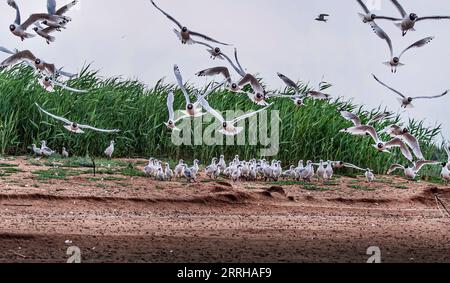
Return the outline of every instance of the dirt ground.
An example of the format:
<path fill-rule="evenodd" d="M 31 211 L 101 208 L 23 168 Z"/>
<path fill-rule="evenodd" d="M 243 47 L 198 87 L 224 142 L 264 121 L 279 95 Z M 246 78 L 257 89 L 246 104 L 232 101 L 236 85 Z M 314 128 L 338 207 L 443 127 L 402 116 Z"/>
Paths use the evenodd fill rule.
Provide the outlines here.
<path fill-rule="evenodd" d="M 169 182 L 158 182 L 135 173 L 143 168 L 144 160 L 121 160 L 122 164 L 132 163 L 135 169 L 130 173 L 129 166 L 100 164 L 105 168 L 94 178 L 91 169 L 84 167 L 63 167 L 64 163 L 39 161 L 24 157 L 0 161 L 0 262 L 67 262 L 67 249 L 73 246 L 80 247 L 82 263 L 99 262 L 191 262 L 200 263 L 223 262 L 271 262 L 348 262 L 365 263 L 369 257 L 366 250 L 373 245 L 380 248 L 382 262 L 450 262 L 450 218 L 437 206 L 435 194 L 450 205 L 450 187 L 422 182 L 410 182 L 398 177 L 378 176 L 378 182 L 367 184 L 362 177 L 338 177 L 329 183 L 315 182 L 311 184 L 288 182 L 267 183 L 255 182 L 233 184 L 227 180 L 211 181 L 201 177 L 196 184 L 187 184 L 184 180 Z"/>

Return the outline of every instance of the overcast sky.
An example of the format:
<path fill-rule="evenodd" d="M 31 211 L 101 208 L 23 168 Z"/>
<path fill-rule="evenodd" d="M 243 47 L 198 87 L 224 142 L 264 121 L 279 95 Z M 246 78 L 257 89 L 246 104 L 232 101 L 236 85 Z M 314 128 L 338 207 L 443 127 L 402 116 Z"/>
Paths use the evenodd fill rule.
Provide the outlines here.
<path fill-rule="evenodd" d="M 450 87 L 450 21 L 421 22 L 416 27 L 417 31 L 402 38 L 400 30 L 387 20 L 378 22 L 392 38 L 395 52 L 400 53 L 405 47 L 426 36 L 436 36 L 435 40 L 424 48 L 413 50 L 402 58 L 406 65 L 395 76 L 381 63 L 390 59 L 387 45 L 373 33 L 369 26 L 362 23 L 357 15 L 361 7 L 353 0 L 213 0 L 156 0 L 160 7 L 166 10 L 186 26 L 222 41 L 233 44 L 239 50 L 241 62 L 250 73 L 258 73 L 272 89 L 283 87 L 275 73 L 280 72 L 296 80 L 310 81 L 316 85 L 323 77 L 334 86 L 330 91 L 333 95 L 353 98 L 356 103 L 365 104 L 369 108 L 383 105 L 394 111 L 400 111 L 396 97 L 373 80 L 371 73 L 395 88 L 412 96 L 438 94 Z M 175 63 L 179 65 L 185 79 L 199 86 L 207 81 L 203 78 L 195 78 L 194 74 L 204 68 L 226 64 L 221 61 L 212 61 L 202 46 L 182 46 L 172 31 L 174 25 L 154 8 L 148 0 L 81 0 L 78 8 L 67 14 L 74 19 L 65 31 L 56 34 L 58 40 L 49 46 L 40 37 L 22 42 L 8 31 L 8 25 L 16 18 L 13 10 L 2 0 L 0 23 L 0 45 L 10 48 L 29 49 L 45 60 L 64 67 L 68 71 L 78 71 L 86 63 L 93 63 L 93 68 L 100 70 L 103 76 L 120 76 L 124 78 L 137 78 L 151 87 L 162 77 L 166 77 L 166 82 L 174 82 L 172 67 Z M 428 125 L 443 123 L 446 138 L 450 138 L 450 96 L 435 100 L 416 102 L 416 107 L 404 114 L 405 120 L 409 117 L 426 120 Z M 450 15 L 450 2 L 446 0 L 409 0 L 401 1 L 408 12 L 415 12 L 419 15 Z M 46 11 L 46 0 L 15 0 L 21 8 L 23 19 L 31 13 Z M 398 12 L 388 0 L 380 0 L 378 15 L 400 16 Z M 328 13 L 332 16 L 327 24 L 314 21 L 318 13 Z M 231 55 L 232 48 L 222 48 Z M 71 2 L 58 0 L 58 5 Z M 0 54 L 0 59 L 6 58 L 5 54 Z"/>

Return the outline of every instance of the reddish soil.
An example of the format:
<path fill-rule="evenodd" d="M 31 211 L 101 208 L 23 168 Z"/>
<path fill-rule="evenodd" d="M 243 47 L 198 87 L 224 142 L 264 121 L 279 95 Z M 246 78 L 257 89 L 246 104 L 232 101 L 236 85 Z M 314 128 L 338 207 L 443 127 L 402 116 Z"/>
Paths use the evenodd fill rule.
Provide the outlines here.
<path fill-rule="evenodd" d="M 91 174 L 83 174 L 62 179 L 45 179 L 32 172 L 36 170 L 50 170 L 50 167 L 32 165 L 25 157 L 1 162 L 15 165 L 21 171 L 4 175 L 0 180 L 0 262 L 66 262 L 68 246 L 80 247 L 83 262 L 281 262 L 366 262 L 369 256 L 365 253 L 370 246 L 379 246 L 383 262 L 450 262 L 450 219 L 436 204 L 435 194 L 439 193 L 440 199 L 450 204 L 450 187 L 422 182 L 409 182 L 397 177 L 379 177 L 382 181 L 366 184 L 363 177 L 356 178 L 339 177 L 330 183 L 314 182 L 313 186 L 280 184 L 213 182 L 200 178 L 198 183 L 187 185 L 185 181 L 157 182 L 149 178 L 103 175 L 93 179 Z M 70 168 L 76 170 L 88 172 L 86 168 Z"/>

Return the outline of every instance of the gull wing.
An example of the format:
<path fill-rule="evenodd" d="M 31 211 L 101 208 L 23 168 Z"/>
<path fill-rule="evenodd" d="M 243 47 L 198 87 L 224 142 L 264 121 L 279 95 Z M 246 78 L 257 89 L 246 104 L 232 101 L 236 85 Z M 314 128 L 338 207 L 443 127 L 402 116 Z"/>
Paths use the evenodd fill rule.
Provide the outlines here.
<path fill-rule="evenodd" d="M 14 23 L 18 25 L 22 24 L 21 23 L 21 17 L 19 8 L 17 4 L 14 0 L 8 0 L 7 3 L 10 6 L 16 10 L 16 18 Z"/>
<path fill-rule="evenodd" d="M 414 155 L 420 160 L 424 160 L 424 157 L 422 153 L 420 145 L 418 141 L 414 136 L 409 133 L 405 133 L 400 136 L 405 142 L 413 151 Z"/>
<path fill-rule="evenodd" d="M 362 0 L 357 0 L 357 1 L 360 5 L 366 14 L 369 14 L 370 12 L 366 5 L 364 4 Z"/>
<path fill-rule="evenodd" d="M 419 172 L 424 166 L 429 165 L 435 165 L 440 163 L 436 161 L 432 161 L 420 160 L 422 161 L 417 161 L 414 165 L 414 170 L 415 172 Z"/>
<path fill-rule="evenodd" d="M 405 167 L 402 165 L 398 164 L 395 164 L 391 165 L 391 166 L 388 171 L 387 174 L 388 175 L 392 174 L 394 172 L 399 169 L 405 170 Z"/>
<path fill-rule="evenodd" d="M 347 120 L 352 121 L 355 126 L 361 126 L 361 122 L 360 117 L 355 114 L 352 113 L 347 111 L 341 111 L 340 113 L 343 118 Z"/>
<path fill-rule="evenodd" d="M 409 149 L 403 141 L 399 138 L 395 138 L 390 141 L 384 144 L 387 149 L 390 149 L 394 147 L 398 147 L 402 150 L 401 151 L 405 158 L 412 162 L 413 158 L 411 151 Z"/>
<path fill-rule="evenodd" d="M 444 146 L 445 152 L 447 153 L 448 159 L 448 163 L 450 163 L 450 152 L 448 144 L 445 143 Z"/>
<path fill-rule="evenodd" d="M 62 7 L 55 12 L 55 14 L 61 16 L 65 14 L 67 12 L 79 2 L 78 0 L 75 0 L 71 2 Z"/>
<path fill-rule="evenodd" d="M 30 26 L 36 22 L 42 20 L 48 20 L 53 22 L 57 22 L 60 18 L 61 17 L 53 15 L 42 13 L 31 14 L 30 17 L 22 24 L 21 25 L 22 29 L 25 30 Z"/>
<path fill-rule="evenodd" d="M 231 44 L 224 43 L 216 40 L 210 37 L 200 33 L 192 31 L 189 31 L 189 33 L 191 36 L 195 36 L 200 37 L 206 40 L 223 45 L 229 46 Z"/>
<path fill-rule="evenodd" d="M 209 113 L 213 116 L 219 121 L 224 124 L 225 120 L 221 114 L 210 106 L 207 100 L 203 99 L 201 99 L 200 102 L 203 108 Z"/>
<path fill-rule="evenodd" d="M 390 57 L 391 59 L 394 55 L 392 41 L 386 32 L 374 22 L 370 22 L 370 25 L 377 36 L 386 41 L 387 44 L 389 48 L 390 53 Z"/>
<path fill-rule="evenodd" d="M 403 18 L 405 18 L 407 15 L 406 11 L 404 9 L 397 0 L 391 0 L 392 2 L 396 7 L 400 13 Z"/>
<path fill-rule="evenodd" d="M 227 67 L 219 66 L 220 67 L 215 67 L 207 69 L 201 71 L 196 74 L 198 76 L 208 76 L 223 75 L 228 82 L 231 83 L 231 76 L 229 71 Z"/>
<path fill-rule="evenodd" d="M 110 130 L 104 129 L 102 129 L 96 128 L 88 125 L 79 125 L 78 124 L 79 128 L 84 129 L 88 129 L 99 132 L 108 133 L 116 133 L 121 131 L 117 129 Z"/>
<path fill-rule="evenodd" d="M 26 50 L 16 53 L 3 61 L 0 65 L 2 67 L 6 67 L 17 63 L 20 61 L 28 61 L 32 63 L 36 60 L 36 58 L 31 51 L 27 50 Z"/>
<path fill-rule="evenodd" d="M 69 91 L 77 93 L 88 93 L 88 91 L 86 90 L 81 90 L 73 88 L 59 82 L 52 80 L 52 82 L 53 84 L 62 88 Z"/>
<path fill-rule="evenodd" d="M 178 66 L 176 65 L 174 65 L 174 73 L 178 83 L 178 85 L 182 91 L 185 97 L 187 105 L 191 103 L 190 99 L 189 94 L 186 89 L 184 85 L 182 76 Z"/>
<path fill-rule="evenodd" d="M 435 20 L 450 19 L 450 16 L 429 16 L 425 17 L 421 17 L 416 20 L 416 21 L 429 20 Z"/>
<path fill-rule="evenodd" d="M 58 120 L 68 125 L 72 124 L 72 122 L 65 118 L 57 116 L 53 114 L 48 112 L 41 107 L 36 103 L 35 104 L 38 108 L 40 111 L 49 116 L 53 118 L 54 119 Z"/>
<path fill-rule="evenodd" d="M 48 14 L 56 14 L 56 0 L 47 0 L 47 8 Z"/>
<path fill-rule="evenodd" d="M 173 17 L 157 6 L 153 0 L 151 0 L 151 2 L 155 8 L 156 8 L 169 19 L 173 22 L 181 29 L 184 27 Z"/>
<path fill-rule="evenodd" d="M 259 82 L 254 76 L 250 74 L 246 74 L 238 84 L 241 88 L 242 87 L 249 84 L 255 92 L 259 93 L 264 94 L 265 92 L 263 87 Z"/>
<path fill-rule="evenodd" d="M 425 96 L 415 97 L 412 99 L 433 99 L 442 97 L 448 94 L 449 90 L 446 90 L 445 92 L 439 95 L 433 96 Z"/>
<path fill-rule="evenodd" d="M 233 124 L 235 124 L 240 121 L 244 120 L 253 116 L 261 112 L 266 110 L 268 108 L 274 104 L 272 103 L 259 110 L 249 113 L 246 114 L 236 118 L 233 120 L 232 121 Z"/>
<path fill-rule="evenodd" d="M 404 53 L 413 48 L 419 48 L 424 46 L 431 42 L 435 37 L 427 37 L 425 38 L 420 40 L 414 43 L 405 49 L 399 56 L 400 59 Z"/>
<path fill-rule="evenodd" d="M 376 143 L 379 143 L 380 141 L 378 134 L 373 126 L 363 125 L 361 126 L 357 126 L 350 128 L 342 130 L 340 131 L 342 132 L 346 132 L 353 135 L 362 136 L 370 135 Z"/>
<path fill-rule="evenodd" d="M 167 106 L 169 114 L 169 120 L 174 120 L 174 110 L 173 106 L 174 100 L 174 93 L 171 91 L 170 91 L 167 98 Z"/>
<path fill-rule="evenodd" d="M 372 73 L 372 75 L 376 81 L 382 85 L 403 98 L 406 98 L 406 96 L 391 87 L 390 87 L 381 81 L 374 75 Z"/>
<path fill-rule="evenodd" d="M 286 76 L 280 73 L 277 73 L 278 77 L 289 87 L 294 89 L 297 95 L 300 92 L 297 84 L 292 80 Z"/>

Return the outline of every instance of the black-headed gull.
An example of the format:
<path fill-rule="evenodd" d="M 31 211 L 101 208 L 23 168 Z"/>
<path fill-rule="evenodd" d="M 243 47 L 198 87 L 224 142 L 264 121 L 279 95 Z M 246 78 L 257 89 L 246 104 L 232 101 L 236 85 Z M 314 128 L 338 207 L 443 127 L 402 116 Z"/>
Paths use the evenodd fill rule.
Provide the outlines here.
<path fill-rule="evenodd" d="M 113 152 L 114 154 L 115 146 L 115 141 L 110 141 L 110 145 L 108 146 L 104 152 L 104 153 L 108 158 L 112 158 Z"/>
<path fill-rule="evenodd" d="M 400 18 L 388 17 L 382 16 L 378 16 L 371 12 L 368 8 L 363 2 L 362 0 L 357 0 L 357 1 L 363 9 L 364 13 L 358 13 L 358 14 L 364 23 L 368 23 L 378 19 L 382 19 L 394 21 L 398 21 L 402 20 Z"/>
<path fill-rule="evenodd" d="M 424 158 L 418 139 L 411 134 L 410 134 L 408 129 L 407 128 L 403 128 L 397 125 L 391 125 L 387 127 L 381 132 L 387 134 L 394 138 L 398 137 L 402 139 L 412 150 L 414 154 L 418 160 L 424 160 Z"/>
<path fill-rule="evenodd" d="M 414 166 L 410 167 L 406 167 L 402 165 L 398 164 L 393 164 L 389 169 L 387 173 L 389 175 L 399 169 L 403 170 L 406 177 L 410 179 L 415 179 L 418 175 L 419 171 L 424 167 L 422 166 L 430 165 L 434 165 L 439 164 L 439 162 L 433 161 L 426 161 L 422 160 L 416 162 L 412 164 Z"/>
<path fill-rule="evenodd" d="M 434 16 L 420 17 L 415 13 L 409 13 L 409 15 L 406 11 L 397 0 L 391 0 L 400 13 L 402 18 L 401 22 L 396 24 L 402 31 L 402 35 L 404 36 L 406 35 L 408 31 L 415 31 L 415 24 L 420 21 L 427 20 L 435 20 L 450 19 L 450 16 Z"/>
<path fill-rule="evenodd" d="M 402 93 L 387 85 L 381 81 L 374 75 L 373 74 L 374 79 L 383 86 L 387 88 L 402 98 L 398 99 L 401 104 L 402 109 L 403 108 L 412 108 L 415 106 L 411 103 L 415 100 L 422 99 L 433 99 L 442 97 L 448 94 L 449 91 L 447 90 L 441 94 L 440 95 L 432 96 L 424 96 L 412 97 L 408 97 Z"/>
<path fill-rule="evenodd" d="M 204 35 L 200 33 L 189 30 L 186 26 L 184 26 L 173 17 L 157 6 L 153 0 L 151 0 L 151 2 L 156 9 L 157 9 L 163 14 L 170 20 L 178 26 L 180 30 L 178 30 L 174 29 L 174 31 L 179 38 L 181 40 L 182 44 L 194 44 L 197 42 L 191 38 L 193 37 L 199 37 L 205 40 L 223 45 L 229 45 L 229 44 L 218 41 L 208 36 Z"/>
<path fill-rule="evenodd" d="M 81 134 L 84 133 L 83 129 L 87 129 L 99 132 L 106 133 L 116 133 L 121 131 L 117 129 L 112 130 L 108 130 L 96 128 L 88 125 L 84 125 L 73 122 L 65 118 L 57 116 L 45 110 L 40 106 L 36 103 L 35 104 L 41 112 L 47 115 L 56 120 L 60 121 L 64 123 L 64 128 L 73 133 Z"/>
<path fill-rule="evenodd" d="M 180 131 L 180 129 L 176 127 L 176 123 L 190 116 L 184 115 L 182 116 L 177 119 L 175 119 L 175 115 L 173 106 L 174 100 L 174 93 L 171 91 L 170 91 L 167 98 L 167 105 L 169 116 L 169 117 L 168 121 L 164 123 L 169 129 L 177 131 Z"/>
<path fill-rule="evenodd" d="M 19 8 L 17 4 L 14 0 L 7 0 L 8 5 L 16 10 L 16 18 L 13 24 L 10 25 L 9 28 L 12 34 L 16 36 L 21 38 L 22 42 L 25 39 L 34 37 L 34 35 L 26 32 L 27 29 L 36 22 L 46 20 L 56 22 L 65 18 L 57 15 L 46 14 L 42 13 L 32 14 L 27 20 L 22 23 L 21 16 Z"/>
<path fill-rule="evenodd" d="M 226 121 L 222 115 L 217 111 L 210 106 L 208 102 L 204 99 L 201 99 L 201 104 L 204 109 L 218 120 L 222 125 L 221 129 L 218 131 L 221 133 L 228 136 L 233 136 L 239 134 L 244 129 L 241 127 L 236 127 L 235 124 L 239 122 L 249 118 L 263 111 L 264 111 L 272 105 L 272 104 L 269 105 L 257 111 L 251 112 L 236 118 L 230 121 Z"/>
<path fill-rule="evenodd" d="M 186 110 L 182 111 L 183 115 L 195 118 L 203 116 L 206 113 L 202 113 L 200 102 L 201 98 L 205 98 L 222 86 L 226 81 L 223 82 L 215 86 L 208 91 L 201 95 L 196 95 L 197 97 L 197 102 L 193 103 L 191 101 L 190 96 L 185 86 L 184 85 L 183 78 L 180 71 L 179 67 L 176 65 L 174 65 L 174 73 L 177 80 L 178 85 L 180 88 L 182 92 L 185 97 L 186 103 Z"/>
<path fill-rule="evenodd" d="M 390 53 L 390 57 L 389 61 L 383 63 L 386 65 L 391 67 L 391 72 L 396 73 L 397 71 L 397 67 L 404 66 L 404 65 L 401 61 L 401 57 L 408 51 L 414 48 L 419 48 L 424 46 L 430 43 L 434 38 L 435 37 L 427 37 L 420 40 L 412 44 L 405 49 L 397 56 L 394 55 L 394 53 L 392 41 L 386 32 L 381 28 L 374 22 L 370 23 L 370 24 L 374 31 L 379 37 L 387 42 L 389 49 Z"/>

